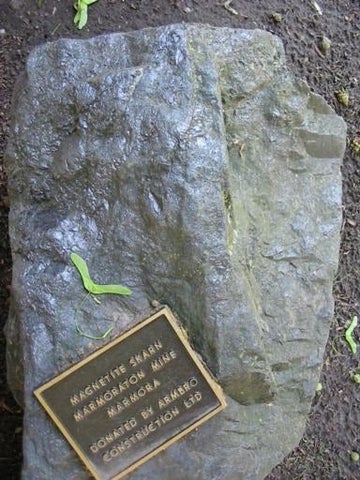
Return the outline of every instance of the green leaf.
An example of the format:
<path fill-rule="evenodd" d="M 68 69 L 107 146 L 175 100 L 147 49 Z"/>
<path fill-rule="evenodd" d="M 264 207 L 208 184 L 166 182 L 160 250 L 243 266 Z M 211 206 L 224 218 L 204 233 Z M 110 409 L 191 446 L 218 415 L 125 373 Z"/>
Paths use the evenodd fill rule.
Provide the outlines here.
<path fill-rule="evenodd" d="M 81 276 L 85 289 L 91 293 L 93 293 L 92 290 L 93 283 L 90 277 L 90 276 L 86 262 L 80 256 L 73 252 L 72 252 L 70 256 L 71 259 L 73 263 L 78 270 Z"/>
<path fill-rule="evenodd" d="M 70 256 L 73 263 L 78 270 L 82 279 L 84 287 L 89 293 L 94 294 L 112 294 L 127 295 L 131 295 L 131 290 L 125 286 L 119 285 L 100 285 L 93 282 L 90 276 L 87 265 L 84 259 L 77 254 L 72 252 Z"/>
<path fill-rule="evenodd" d="M 353 316 L 352 320 L 349 326 L 345 332 L 345 338 L 353 354 L 355 355 L 357 350 L 357 345 L 352 336 L 353 331 L 357 325 L 358 321 L 358 320 L 357 316 Z"/>
<path fill-rule="evenodd" d="M 97 294 L 112 294 L 127 295 L 131 295 L 131 290 L 128 288 L 124 286 L 120 285 L 100 285 L 93 283 L 92 288 L 92 292 L 90 293 Z"/>
<path fill-rule="evenodd" d="M 77 11 L 77 12 L 74 17 L 74 20 L 73 21 L 75 25 L 80 21 L 80 11 Z"/>
<path fill-rule="evenodd" d="M 79 22 L 78 23 L 78 29 L 81 29 L 86 25 L 88 17 L 87 10 L 87 8 L 81 8 L 83 9 L 79 10 L 80 14 Z"/>
<path fill-rule="evenodd" d="M 77 0 L 74 4 L 74 8 L 77 12 L 74 17 L 74 24 L 77 25 L 78 29 L 82 29 L 86 24 L 88 19 L 88 6 L 94 3 L 99 0 Z"/>
<path fill-rule="evenodd" d="M 360 458 L 360 456 L 358 452 L 354 451 L 352 451 L 350 455 L 351 460 L 354 462 L 359 462 Z"/>

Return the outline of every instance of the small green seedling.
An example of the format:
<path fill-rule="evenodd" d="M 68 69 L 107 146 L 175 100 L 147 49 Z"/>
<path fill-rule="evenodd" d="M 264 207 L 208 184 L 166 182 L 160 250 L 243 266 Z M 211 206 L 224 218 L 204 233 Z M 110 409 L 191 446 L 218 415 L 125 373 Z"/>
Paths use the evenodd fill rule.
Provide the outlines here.
<path fill-rule="evenodd" d="M 78 29 L 82 29 L 86 24 L 88 19 L 88 6 L 94 3 L 99 0 L 76 0 L 74 4 L 74 8 L 76 11 L 76 13 L 74 17 L 74 24 L 77 25 Z"/>
<path fill-rule="evenodd" d="M 352 320 L 348 328 L 346 329 L 345 334 L 345 338 L 353 354 L 355 355 L 357 350 L 357 345 L 352 336 L 352 334 L 356 326 L 357 326 L 358 320 L 357 316 L 353 316 Z"/>
<path fill-rule="evenodd" d="M 233 0 L 226 0 L 223 5 L 224 8 L 232 14 L 234 15 L 238 15 L 238 11 L 236 10 L 232 7 L 229 5 L 231 4 Z"/>
<path fill-rule="evenodd" d="M 95 295 L 100 294 L 112 294 L 127 295 L 131 295 L 131 290 L 125 286 L 119 285 L 100 285 L 93 282 L 90 276 L 87 265 L 84 259 L 77 254 L 73 252 L 70 257 L 73 263 L 78 270 L 81 276 L 85 289 L 90 293 Z"/>
<path fill-rule="evenodd" d="M 319 382 L 316 387 L 316 392 L 318 393 L 322 391 L 323 387 L 321 383 Z"/>
<path fill-rule="evenodd" d="M 356 463 L 357 462 L 359 462 L 360 458 L 360 456 L 358 452 L 354 451 L 352 451 L 350 455 L 351 460 Z"/>
<path fill-rule="evenodd" d="M 331 42 L 329 38 L 328 39 L 325 35 L 323 36 L 322 37 L 320 43 L 320 49 L 324 54 L 328 54 L 331 48 Z"/>
<path fill-rule="evenodd" d="M 339 103 L 346 107 L 350 106 L 349 105 L 349 96 L 348 92 L 344 89 L 341 90 L 337 92 L 336 93 L 336 97 Z"/>
<path fill-rule="evenodd" d="M 274 12 L 271 16 L 274 21 L 274 22 L 279 23 L 282 21 L 282 15 L 280 13 L 276 12 Z"/>
<path fill-rule="evenodd" d="M 103 340 L 110 334 L 113 329 L 113 327 L 108 328 L 102 335 L 96 336 L 85 333 L 79 326 L 77 323 L 76 318 L 78 310 L 82 307 L 83 303 L 92 295 L 93 300 L 98 304 L 102 303 L 93 295 L 104 294 L 110 294 L 131 295 L 131 290 L 128 288 L 121 285 L 100 285 L 93 282 L 90 276 L 87 265 L 84 259 L 77 254 L 72 252 L 70 256 L 71 260 L 79 272 L 84 286 L 88 293 L 87 294 L 82 301 L 79 307 L 75 310 L 74 318 L 76 326 L 76 330 L 78 334 L 87 338 L 95 340 Z"/>
<path fill-rule="evenodd" d="M 360 384 L 360 374 L 355 374 L 352 376 L 352 380 L 355 382 L 353 383 Z"/>
<path fill-rule="evenodd" d="M 323 13 L 321 8 L 318 3 L 314 0 L 311 0 L 311 4 L 314 10 L 320 15 L 322 15 L 322 13 Z"/>
<path fill-rule="evenodd" d="M 359 155 L 360 153 L 360 136 L 358 136 L 354 138 L 351 143 L 350 146 L 353 153 Z"/>

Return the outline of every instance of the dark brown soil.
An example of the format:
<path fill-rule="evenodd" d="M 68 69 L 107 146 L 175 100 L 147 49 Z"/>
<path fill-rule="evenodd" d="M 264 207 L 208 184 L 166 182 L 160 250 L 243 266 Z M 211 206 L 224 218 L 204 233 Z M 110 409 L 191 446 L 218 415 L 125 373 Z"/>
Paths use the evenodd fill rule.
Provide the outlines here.
<path fill-rule="evenodd" d="M 348 123 L 348 143 L 343 168 L 343 210 L 344 216 L 339 271 L 333 287 L 336 300 L 336 310 L 325 354 L 321 380 L 323 389 L 315 396 L 305 434 L 299 446 L 268 476 L 267 480 L 360 479 L 360 462 L 353 462 L 350 457 L 351 451 L 360 452 L 360 385 L 352 381 L 352 375 L 360 372 L 360 356 L 352 354 L 344 339 L 344 332 L 352 316 L 360 314 L 360 258 L 359 254 L 360 196 L 360 155 L 355 153 L 354 142 L 360 142 L 359 99 L 360 88 L 357 77 L 359 73 L 360 30 L 359 26 L 360 8 L 359 0 L 318 0 L 317 4 L 322 8 L 322 16 L 317 12 L 313 0 L 234 0 L 229 4 L 238 14 L 223 7 L 225 0 L 100 0 L 89 8 L 89 22 L 81 32 L 73 26 L 73 0 L 42 0 L 42 7 L 38 7 L 37 0 L 0 0 L 0 39 L 1 129 L 0 146 L 3 153 L 8 131 L 11 95 L 15 80 L 23 69 L 26 56 L 35 45 L 62 37 L 83 38 L 107 32 L 124 31 L 178 22 L 200 22 L 218 26 L 265 29 L 280 36 L 285 45 L 289 67 L 297 76 L 307 80 L 312 89 L 323 96 Z M 0 471 L 2 480 L 19 480 L 21 464 L 21 435 L 22 413 L 11 396 L 6 384 L 5 363 L 5 338 L 0 335 Z M 6 191 L 6 175 L 0 162 L 0 324 L 1 330 L 7 318 L 11 278 L 11 258 L 7 233 L 8 205 Z M 349 106 L 338 103 L 336 95 L 342 88 L 349 93 Z M 321 50 L 321 40 L 324 35 L 331 41 L 331 47 L 327 55 Z M 360 326 L 354 335 L 360 347 Z M 273 13 L 281 13 L 281 21 L 274 20 Z"/>

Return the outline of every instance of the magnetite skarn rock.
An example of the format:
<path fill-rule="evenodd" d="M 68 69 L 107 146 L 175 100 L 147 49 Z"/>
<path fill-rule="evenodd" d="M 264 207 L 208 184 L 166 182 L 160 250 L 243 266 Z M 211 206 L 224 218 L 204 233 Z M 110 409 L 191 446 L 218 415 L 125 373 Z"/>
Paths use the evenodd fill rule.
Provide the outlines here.
<path fill-rule="evenodd" d="M 267 32 L 238 30 L 184 24 L 81 40 L 61 40 L 38 47 L 28 58 L 26 70 L 15 91 L 12 129 L 7 151 L 10 200 L 10 232 L 13 257 L 12 306 L 7 326 L 9 382 L 17 398 L 25 405 L 23 480 L 80 480 L 89 478 L 82 465 L 33 396 L 32 390 L 106 342 L 92 341 L 76 334 L 74 315 L 85 293 L 69 257 L 73 250 L 85 258 L 95 280 L 101 283 L 122 283 L 133 288 L 132 297 L 107 296 L 99 307 L 90 301 L 82 304 L 77 318 L 81 328 L 95 335 L 114 325 L 113 338 L 149 314 L 153 298 L 169 305 L 183 321 L 190 339 L 223 387 L 229 404 L 226 410 L 129 476 L 133 480 L 208 480 L 261 479 L 300 441 L 316 385 L 333 309 L 332 284 L 337 265 L 341 216 L 341 188 L 340 165 L 345 146 L 345 124 L 322 99 L 288 73 L 281 41 Z"/>

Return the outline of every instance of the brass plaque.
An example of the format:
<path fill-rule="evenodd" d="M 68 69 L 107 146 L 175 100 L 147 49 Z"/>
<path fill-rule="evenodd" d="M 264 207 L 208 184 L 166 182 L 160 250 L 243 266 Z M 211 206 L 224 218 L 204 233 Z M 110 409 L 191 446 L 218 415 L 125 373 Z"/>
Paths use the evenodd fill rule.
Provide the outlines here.
<path fill-rule="evenodd" d="M 35 395 L 94 477 L 98 480 L 120 479 L 156 454 L 199 426 L 225 407 L 225 401 L 220 389 L 192 349 L 170 310 L 165 306 L 158 312 L 36 390 Z"/>

